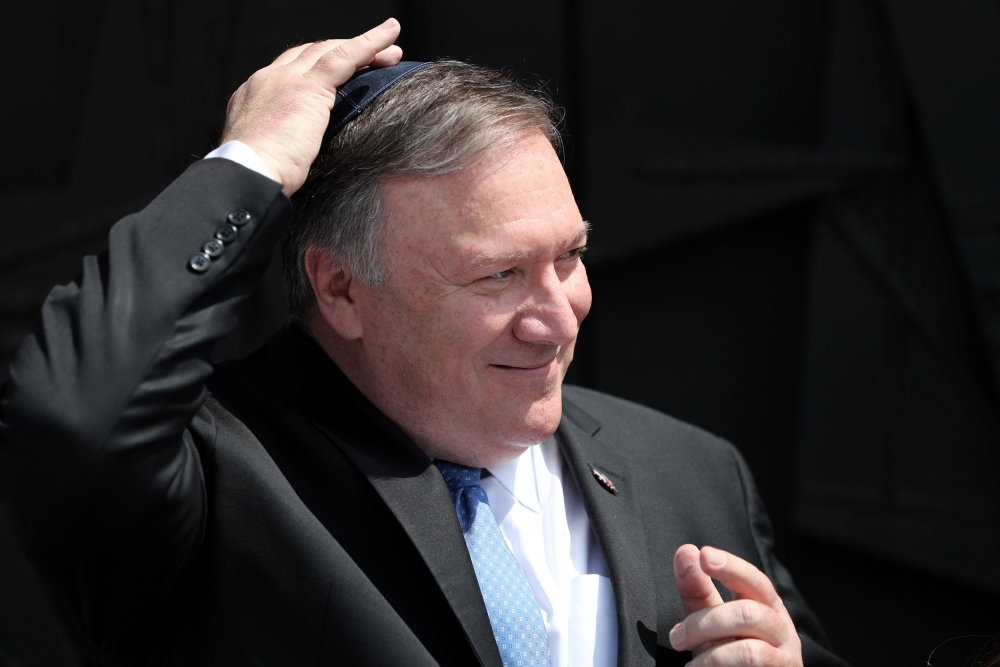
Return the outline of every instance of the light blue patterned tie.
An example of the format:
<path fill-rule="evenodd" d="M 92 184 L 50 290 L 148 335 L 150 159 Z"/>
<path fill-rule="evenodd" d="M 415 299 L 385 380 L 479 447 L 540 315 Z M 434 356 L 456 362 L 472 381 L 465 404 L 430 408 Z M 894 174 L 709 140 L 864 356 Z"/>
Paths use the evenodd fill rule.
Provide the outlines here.
<path fill-rule="evenodd" d="M 482 470 L 441 461 L 435 461 L 447 484 L 451 494 L 493 629 L 504 667 L 549 667 L 549 650 L 546 632 L 539 607 L 525 575 L 506 543 L 490 507 L 487 494 L 479 484 Z"/>

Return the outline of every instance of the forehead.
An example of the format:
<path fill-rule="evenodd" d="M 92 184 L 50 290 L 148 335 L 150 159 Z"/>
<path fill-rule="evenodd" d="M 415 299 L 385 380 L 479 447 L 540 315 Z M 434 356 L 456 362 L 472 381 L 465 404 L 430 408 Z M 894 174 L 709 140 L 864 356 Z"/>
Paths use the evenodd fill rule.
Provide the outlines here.
<path fill-rule="evenodd" d="M 398 244 L 397 250 L 445 253 L 455 261 L 466 262 L 502 257 L 506 254 L 540 252 L 576 239 L 584 226 L 560 161 L 545 136 L 539 132 L 525 137 L 508 148 L 489 155 L 474 166 L 461 172 L 429 178 L 392 181 L 383 186 L 383 195 L 392 220 L 390 237 Z"/>

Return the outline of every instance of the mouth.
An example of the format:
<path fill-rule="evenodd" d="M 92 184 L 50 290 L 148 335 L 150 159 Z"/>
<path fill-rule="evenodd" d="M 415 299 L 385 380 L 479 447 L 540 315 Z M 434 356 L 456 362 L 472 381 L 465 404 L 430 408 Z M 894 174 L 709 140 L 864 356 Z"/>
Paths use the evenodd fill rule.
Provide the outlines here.
<path fill-rule="evenodd" d="M 523 364 L 513 365 L 491 364 L 492 367 L 506 373 L 514 375 L 530 377 L 547 377 L 554 369 L 558 364 L 557 357 L 551 359 L 541 364 Z"/>

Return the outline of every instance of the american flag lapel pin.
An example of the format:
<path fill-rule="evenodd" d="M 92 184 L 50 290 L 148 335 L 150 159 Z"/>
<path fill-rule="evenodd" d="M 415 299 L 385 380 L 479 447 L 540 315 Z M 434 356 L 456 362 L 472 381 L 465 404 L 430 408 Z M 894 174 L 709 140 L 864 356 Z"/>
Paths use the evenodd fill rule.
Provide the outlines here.
<path fill-rule="evenodd" d="M 615 495 L 619 493 L 615 485 L 608 476 L 592 464 L 588 464 L 597 482 L 608 491 Z"/>

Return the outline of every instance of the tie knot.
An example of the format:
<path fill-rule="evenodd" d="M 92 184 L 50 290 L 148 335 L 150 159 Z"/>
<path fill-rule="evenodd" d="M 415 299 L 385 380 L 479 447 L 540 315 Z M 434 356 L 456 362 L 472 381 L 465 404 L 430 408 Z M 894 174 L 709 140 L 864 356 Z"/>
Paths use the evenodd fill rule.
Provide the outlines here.
<path fill-rule="evenodd" d="M 479 485 L 482 472 L 482 468 L 475 468 L 461 465 L 435 459 L 434 464 L 440 471 L 448 487 L 449 491 L 453 493 L 460 489 Z"/>

